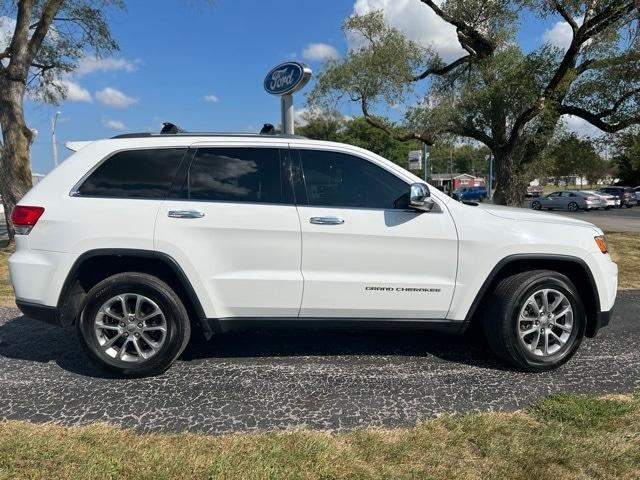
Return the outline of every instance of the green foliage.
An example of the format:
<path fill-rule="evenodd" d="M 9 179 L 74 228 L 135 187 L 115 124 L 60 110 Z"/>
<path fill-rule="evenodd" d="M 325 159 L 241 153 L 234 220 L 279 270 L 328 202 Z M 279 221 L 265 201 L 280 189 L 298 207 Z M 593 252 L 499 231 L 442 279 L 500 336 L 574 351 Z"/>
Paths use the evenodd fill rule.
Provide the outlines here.
<path fill-rule="evenodd" d="M 623 184 L 634 186 L 640 185 L 640 130 L 635 130 L 622 135 L 618 141 L 616 147 L 616 154 L 612 160 L 617 167 L 618 171 L 618 176 Z"/>
<path fill-rule="evenodd" d="M 395 104 L 404 100 L 406 94 L 412 90 L 412 80 L 415 70 L 424 65 L 426 50 L 407 39 L 400 32 L 385 25 L 381 12 L 374 12 L 366 15 L 350 17 L 344 24 L 345 31 L 350 32 L 361 42 L 362 47 L 351 50 L 347 57 L 328 62 L 324 70 L 319 74 L 316 85 L 309 97 L 310 103 L 320 107 L 324 110 L 330 110 L 346 96 L 352 101 L 363 101 L 364 105 L 381 101 L 391 104 Z"/>
<path fill-rule="evenodd" d="M 578 175 L 585 176 L 591 184 L 595 183 L 602 178 L 606 172 L 607 164 L 597 152 L 592 142 L 586 139 L 580 138 L 572 132 L 558 139 L 550 146 L 548 154 L 552 162 L 548 175 L 558 177 L 565 177 L 571 175 Z"/>

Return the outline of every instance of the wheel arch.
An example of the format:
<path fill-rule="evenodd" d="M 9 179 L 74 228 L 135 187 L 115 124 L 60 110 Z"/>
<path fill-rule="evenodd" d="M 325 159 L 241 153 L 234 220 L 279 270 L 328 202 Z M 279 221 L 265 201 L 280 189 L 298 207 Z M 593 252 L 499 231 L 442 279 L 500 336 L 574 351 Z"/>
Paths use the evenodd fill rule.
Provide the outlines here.
<path fill-rule="evenodd" d="M 124 272 L 137 272 L 146 273 L 156 276 L 168 284 L 183 301 L 190 317 L 197 320 L 208 339 L 213 333 L 208 323 L 201 303 L 186 274 L 177 262 L 169 255 L 156 251 L 133 249 L 95 249 L 83 253 L 74 263 L 63 285 L 57 304 L 58 323 L 64 326 L 70 326 L 74 324 L 83 307 L 85 297 L 90 288 L 111 275 Z"/>
<path fill-rule="evenodd" d="M 585 261 L 578 257 L 555 254 L 515 254 L 506 257 L 499 261 L 489 274 L 476 296 L 465 318 L 465 328 L 476 322 L 482 311 L 484 303 L 499 281 L 508 276 L 530 270 L 546 269 L 555 271 L 566 275 L 572 282 L 580 294 L 584 305 L 587 317 L 586 336 L 591 337 L 595 336 L 599 327 L 600 300 L 596 283 L 592 273 Z"/>

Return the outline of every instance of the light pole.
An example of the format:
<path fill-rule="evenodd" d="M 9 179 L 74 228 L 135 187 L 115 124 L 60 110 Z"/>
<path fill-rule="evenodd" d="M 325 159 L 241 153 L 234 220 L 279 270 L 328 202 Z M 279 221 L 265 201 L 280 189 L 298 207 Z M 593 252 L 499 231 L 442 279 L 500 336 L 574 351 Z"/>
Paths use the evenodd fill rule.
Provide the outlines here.
<path fill-rule="evenodd" d="M 52 143 L 53 155 L 54 169 L 58 164 L 58 155 L 56 139 L 56 128 L 58 116 L 62 113 L 60 111 L 56 111 L 52 118 L 51 122 L 52 136 Z"/>

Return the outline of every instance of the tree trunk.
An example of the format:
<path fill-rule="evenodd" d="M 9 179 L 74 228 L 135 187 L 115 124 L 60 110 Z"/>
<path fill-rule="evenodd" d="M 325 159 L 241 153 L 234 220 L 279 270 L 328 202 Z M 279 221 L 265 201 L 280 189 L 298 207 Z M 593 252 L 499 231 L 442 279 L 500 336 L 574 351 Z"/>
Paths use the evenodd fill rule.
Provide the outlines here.
<path fill-rule="evenodd" d="M 518 172 L 517 161 L 514 155 L 510 153 L 494 152 L 494 161 L 496 172 L 496 190 L 494 196 L 494 204 L 522 207 L 526 193 L 527 182 Z"/>
<path fill-rule="evenodd" d="M 3 75 L 0 79 L 0 124 L 2 131 L 3 143 L 0 149 L 0 193 L 2 197 L 9 235 L 10 242 L 13 241 L 15 231 L 10 219 L 12 209 L 32 186 L 32 181 L 30 155 L 30 147 L 32 140 L 32 133 L 26 126 L 23 109 L 23 99 L 25 91 L 25 86 L 23 82 L 10 79 Z"/>

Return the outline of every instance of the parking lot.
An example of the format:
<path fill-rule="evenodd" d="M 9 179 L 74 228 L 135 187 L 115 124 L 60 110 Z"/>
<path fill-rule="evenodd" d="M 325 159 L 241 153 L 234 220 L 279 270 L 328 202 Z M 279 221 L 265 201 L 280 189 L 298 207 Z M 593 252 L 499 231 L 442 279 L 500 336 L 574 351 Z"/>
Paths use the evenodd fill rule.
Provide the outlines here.
<path fill-rule="evenodd" d="M 560 392 L 599 394 L 629 393 L 640 387 L 640 352 L 636 346 L 640 330 L 640 291 L 620 291 L 611 325 L 595 339 L 586 339 L 575 358 L 557 371 L 541 374 L 529 374 L 508 369 L 483 347 L 462 337 L 426 332 L 370 332 L 352 331 L 324 332 L 259 332 L 228 334 L 205 343 L 198 334 L 180 359 L 168 372 L 158 377 L 130 380 L 111 378 L 88 361 L 82 353 L 74 331 L 54 327 L 23 317 L 16 309 L 0 308 L 0 418 L 79 425 L 100 421 L 144 431 L 187 431 L 207 433 L 305 428 L 344 430 L 369 426 L 390 427 L 411 425 L 440 413 L 522 408 L 538 397 Z"/>
<path fill-rule="evenodd" d="M 569 216 L 593 223 L 605 231 L 616 232 L 640 233 L 640 207 L 636 206 L 632 208 L 613 208 L 609 210 L 598 210 L 571 212 L 567 210 L 554 210 L 550 213 Z M 525 208 L 530 208 L 532 199 L 526 199 Z"/>

